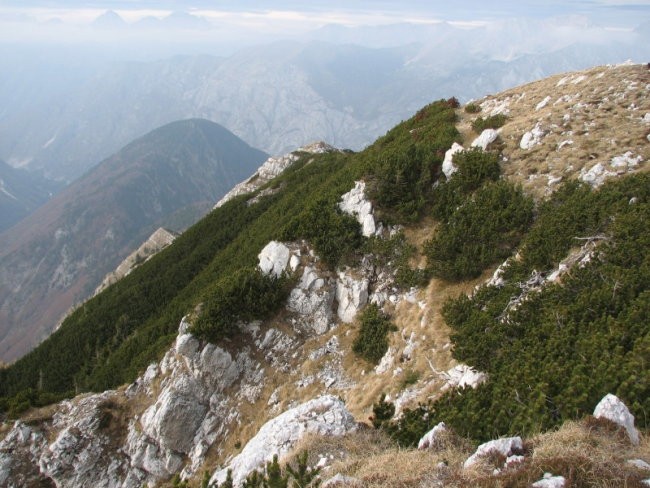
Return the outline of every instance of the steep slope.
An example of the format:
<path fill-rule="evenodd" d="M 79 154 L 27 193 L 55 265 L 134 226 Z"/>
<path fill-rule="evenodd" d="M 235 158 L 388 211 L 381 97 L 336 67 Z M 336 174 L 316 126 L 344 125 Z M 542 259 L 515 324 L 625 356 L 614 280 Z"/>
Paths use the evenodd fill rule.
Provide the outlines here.
<path fill-rule="evenodd" d="M 22 169 L 13 168 L 0 159 L 0 233 L 7 229 L 29 214 L 49 199 L 52 195 L 62 188 L 62 183 L 51 181 Z"/>
<path fill-rule="evenodd" d="M 359 486 L 559 486 L 560 479 L 585 486 L 642 486 L 644 459 L 650 454 L 645 413 L 650 406 L 647 355 L 650 331 L 646 318 L 649 308 L 650 130 L 650 89 L 646 65 L 601 67 L 544 80 L 489 97 L 463 109 L 454 99 L 434 101 L 361 152 L 296 153 L 282 172 L 248 194 L 236 195 L 176 239 L 174 243 L 73 313 L 55 334 L 22 360 L 0 372 L 1 406 L 12 415 L 77 390 L 105 391 L 27 412 L 21 421 L 3 426 L 0 448 L 0 474 L 16 479 L 65 485 L 132 486 L 172 483 L 174 473 L 197 484 L 204 472 L 222 484 L 230 467 L 237 482 L 263 463 L 306 447 L 310 452 L 309 466 L 323 466 L 323 480 L 338 473 L 357 478 Z M 562 167 L 563 137 L 572 129 L 578 153 Z M 441 421 L 447 424 L 428 437 L 433 453 L 412 450 L 422 435 Z M 624 431 L 607 420 L 608 409 L 626 422 Z M 481 441 L 510 436 L 477 449 L 488 456 L 470 455 Z M 554 433 L 536 435 L 573 419 L 583 419 Z M 605 394 L 620 395 L 635 416 L 638 433 L 628 409 Z M 560 127 L 568 112 L 579 128 Z M 581 104 L 562 105 L 580 90 Z M 350 415 L 360 422 L 371 421 L 377 430 L 352 423 Z M 354 485 L 354 480 L 339 477 L 341 485 Z M 583 146 L 595 149 L 582 158 Z M 519 434 L 533 435 L 524 444 Z"/>
<path fill-rule="evenodd" d="M 265 158 L 265 154 L 252 148 L 217 124 L 202 120 L 188 120 L 170 124 L 154 131 L 130 144 L 71 185 L 38 211 L 10 230 L 0 235 L 0 357 L 6 361 L 15 360 L 48 335 L 66 310 L 88 297 L 106 274 L 160 225 L 187 226 L 203 214 L 235 183 L 253 171 Z"/>

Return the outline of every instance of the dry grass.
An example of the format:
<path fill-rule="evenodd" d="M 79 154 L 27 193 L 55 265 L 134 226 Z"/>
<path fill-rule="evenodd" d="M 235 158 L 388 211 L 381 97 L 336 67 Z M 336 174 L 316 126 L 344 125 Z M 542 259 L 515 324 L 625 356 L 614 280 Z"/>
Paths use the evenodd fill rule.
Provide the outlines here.
<path fill-rule="evenodd" d="M 371 428 L 366 428 L 340 438 L 327 438 L 311 436 L 303 440 L 296 449 L 295 454 L 305 450 L 309 451 L 309 464 L 316 464 L 321 457 L 330 457 L 330 465 L 320 476 L 324 480 L 338 473 L 361 480 L 358 486 L 369 487 L 408 487 L 431 486 L 427 483 L 438 473 L 437 464 L 443 462 L 451 466 L 459 466 L 468 454 L 458 449 L 444 449 L 437 452 L 399 449 L 381 432 Z M 286 457 L 285 462 L 293 462 L 294 456 Z M 334 457 L 332 462 L 330 455 Z"/>
<path fill-rule="evenodd" d="M 626 462 L 632 459 L 650 460 L 650 441 L 644 436 L 639 446 L 632 446 L 617 427 L 607 422 L 586 419 L 580 422 L 568 422 L 558 430 L 540 435 L 525 441 L 526 458 L 524 462 L 502 470 L 497 474 L 492 473 L 495 467 L 503 468 L 503 456 L 489 457 L 472 469 L 463 470 L 463 463 L 473 451 L 472 444 L 451 434 L 440 442 L 436 450 L 422 451 L 396 448 L 382 432 L 367 428 L 340 438 L 307 437 L 301 441 L 292 455 L 287 457 L 283 462 L 293 462 L 296 454 L 304 450 L 309 451 L 309 464 L 314 465 L 323 457 L 330 458 L 329 467 L 320 475 L 324 481 L 338 473 L 360 480 L 356 486 L 369 488 L 388 487 L 426 487 L 437 486 L 467 488 L 528 487 L 548 472 L 566 477 L 568 487 L 588 487 L 611 488 L 617 487 L 640 488 L 644 486 L 640 481 L 650 476 Z"/>
<path fill-rule="evenodd" d="M 650 145 L 646 137 L 650 131 L 650 126 L 641 120 L 650 110 L 650 98 L 647 93 L 650 80 L 650 72 L 644 64 L 634 66 L 598 67 L 569 75 L 559 75 L 518 87 L 484 99 L 478 103 L 508 100 L 509 119 L 501 130 L 502 151 L 507 160 L 502 166 L 505 176 L 522 185 L 530 193 L 539 198 L 549 195 L 548 179 L 559 177 L 568 179 L 577 177 L 582 169 L 588 170 L 598 162 L 610 168 L 609 163 L 613 157 L 632 151 L 634 156 L 641 155 L 645 162 L 640 164 L 637 171 L 649 171 Z M 524 133 L 533 129 L 538 122 L 546 133 L 541 144 L 523 151 L 518 145 Z M 471 130 L 470 124 L 477 116 L 486 116 L 490 112 L 474 115 L 458 110 L 460 121 L 459 128 L 468 146 L 476 135 Z M 551 97 L 546 106 L 536 110 L 537 105 L 547 97 Z M 566 141 L 573 142 L 559 147 Z"/>

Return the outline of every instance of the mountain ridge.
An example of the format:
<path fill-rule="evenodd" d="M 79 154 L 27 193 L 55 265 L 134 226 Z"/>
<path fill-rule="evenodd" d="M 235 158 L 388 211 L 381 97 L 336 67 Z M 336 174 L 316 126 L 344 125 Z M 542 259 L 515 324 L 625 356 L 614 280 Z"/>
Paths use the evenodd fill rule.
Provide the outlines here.
<path fill-rule="evenodd" d="M 2 358 L 15 359 L 49 332 L 65 311 L 78 301 L 90 294 L 110 270 L 157 227 L 172 219 L 184 227 L 206 212 L 225 191 L 260 164 L 267 155 L 251 148 L 222 127 L 211 122 L 192 119 L 166 125 L 133 142 L 65 189 L 44 207 L 0 236 L 3 289 L 0 321 L 3 325 Z M 20 335 L 21 346 L 16 346 L 16 333 Z M 21 329 L 31 323 L 31 333 Z"/>
<path fill-rule="evenodd" d="M 600 67 L 557 76 L 496 94 L 462 107 L 456 99 L 440 100 L 425 107 L 360 153 L 304 154 L 253 193 L 236 196 L 179 236 L 174 243 L 72 314 L 57 333 L 24 359 L 0 373 L 4 409 L 18 413 L 26 407 L 52 402 L 49 393 L 71 395 L 71 387 L 105 392 L 81 395 L 68 402 L 27 412 L 23 421 L 4 426 L 7 467 L 29 480 L 50 479 L 59 484 L 182 483 L 175 475 L 198 484 L 204 470 L 223 481 L 230 464 L 241 481 L 250 468 L 272 461 L 272 455 L 309 448 L 309 466 L 320 465 L 327 478 L 339 474 L 339 483 L 366 486 L 493 486 L 501 481 L 525 487 L 543 477 L 559 482 L 642 486 L 643 468 L 628 462 L 650 455 L 644 410 L 648 400 L 647 366 L 643 359 L 650 331 L 642 318 L 647 310 L 649 185 L 650 82 L 646 65 Z M 612 391 L 621 397 L 633 412 L 641 432 L 638 443 L 596 415 L 598 400 Z M 482 465 L 468 469 L 472 445 L 503 435 L 509 447 Z M 427 453 L 408 449 L 441 420 L 449 431 Z M 293 443 L 304 431 L 342 434 L 341 441 L 315 436 Z M 66 461 L 69 453 L 93 453 L 94 465 Z M 65 341 L 87 344 L 88 355 L 70 354 Z M 348 412 L 367 426 L 349 424 Z M 517 434 L 534 434 L 524 445 Z M 556 433 L 536 434 L 563 424 Z M 598 459 L 583 457 L 597 449 Z M 48 360 L 49 371 L 37 369 Z"/>

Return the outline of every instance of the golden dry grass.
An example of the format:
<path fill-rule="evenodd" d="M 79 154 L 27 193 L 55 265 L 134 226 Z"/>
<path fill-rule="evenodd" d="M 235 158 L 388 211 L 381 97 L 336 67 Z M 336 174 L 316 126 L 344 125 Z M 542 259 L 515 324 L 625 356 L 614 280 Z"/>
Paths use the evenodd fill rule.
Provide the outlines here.
<path fill-rule="evenodd" d="M 468 114 L 461 110 L 457 111 L 461 119 L 459 126 L 466 145 L 470 144 L 477 135 L 471 131 L 470 122 L 478 117 L 487 117 L 495 103 L 508 102 L 508 120 L 501 130 L 502 151 L 507 160 L 502 165 L 505 176 L 520 184 L 530 193 L 541 199 L 549 193 L 548 178 L 576 178 L 583 169 L 587 170 L 599 162 L 611 169 L 610 160 L 629 151 L 645 160 L 638 166 L 637 171 L 648 171 L 650 167 L 647 162 L 650 157 L 650 144 L 647 137 L 650 132 L 650 125 L 641 119 L 650 111 L 650 98 L 648 94 L 650 82 L 650 71 L 645 65 L 598 67 L 580 72 L 555 76 L 518 87 L 478 101 L 487 108 L 478 114 Z M 520 149 L 519 144 L 524 133 L 533 129 L 538 122 L 546 133 L 540 144 L 528 150 Z M 535 108 L 547 97 L 551 98 L 543 108 Z"/>
<path fill-rule="evenodd" d="M 302 440 L 295 450 L 284 462 L 293 462 L 296 453 L 308 450 L 310 465 L 314 465 L 323 457 L 330 458 L 329 467 L 320 475 L 324 481 L 338 473 L 360 480 L 355 486 L 367 488 L 390 487 L 424 487 L 437 486 L 466 488 L 475 487 L 528 487 L 548 472 L 566 477 L 569 487 L 588 487 L 611 488 L 617 487 L 642 488 L 641 480 L 650 477 L 650 473 L 638 469 L 626 462 L 633 459 L 650 460 L 650 439 L 643 435 L 639 446 L 634 446 L 613 426 L 605 422 L 586 419 L 579 422 L 568 422 L 556 431 L 539 435 L 525 441 L 526 455 L 524 462 L 494 474 L 494 467 L 502 467 L 503 459 L 495 457 L 481 463 L 471 469 L 463 469 L 463 463 L 473 452 L 472 444 L 451 434 L 448 442 L 443 442 L 436 451 L 423 451 L 396 448 L 381 432 L 369 428 L 338 438 L 308 437 Z"/>

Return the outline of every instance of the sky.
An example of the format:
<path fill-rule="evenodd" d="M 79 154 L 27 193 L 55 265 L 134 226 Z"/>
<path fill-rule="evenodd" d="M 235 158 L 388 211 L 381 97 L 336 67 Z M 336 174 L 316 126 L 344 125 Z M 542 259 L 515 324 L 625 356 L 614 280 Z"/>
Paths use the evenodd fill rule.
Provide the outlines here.
<path fill-rule="evenodd" d="M 485 21 L 508 17 L 525 17 L 540 18 L 554 16 L 575 15 L 586 16 L 595 23 L 610 24 L 615 27 L 634 26 L 640 17 L 648 17 L 650 13 L 650 0 L 591 0 L 543 1 L 463 0 L 454 2 L 434 0 L 371 1 L 315 0 L 274 0 L 270 1 L 250 0 L 229 1 L 221 0 L 101 0 L 97 1 L 81 0 L 1 0 L 0 5 L 0 17 L 5 18 L 45 21 L 57 19 L 67 23 L 78 23 L 89 22 L 106 10 L 115 10 L 128 21 L 135 21 L 147 16 L 163 16 L 175 11 L 182 11 L 204 16 L 210 19 L 244 19 L 248 16 L 263 15 L 271 21 L 287 21 L 315 23 L 333 20 L 352 25 L 371 22 L 377 23 L 416 20 L 427 22 L 438 20 Z"/>
<path fill-rule="evenodd" d="M 593 25 L 613 31 L 627 32 L 650 19 L 650 0 L 555 0 L 541 1 L 461 0 L 453 2 L 436 0 L 406 0 L 398 1 L 376 0 L 308 0 L 242 0 L 236 1 L 210 0 L 0 0 L 0 42 L 88 42 L 92 41 L 155 42 L 168 40 L 171 32 L 182 32 L 183 36 L 174 36 L 186 43 L 207 43 L 238 46 L 281 39 L 304 39 L 325 26 L 333 24 L 353 28 L 401 23 L 429 25 L 445 21 L 457 26 L 469 28 L 488 25 L 511 18 L 523 18 L 536 20 L 554 18 L 570 18 L 573 25 Z M 110 9 L 120 16 L 100 25 L 95 20 Z"/>

